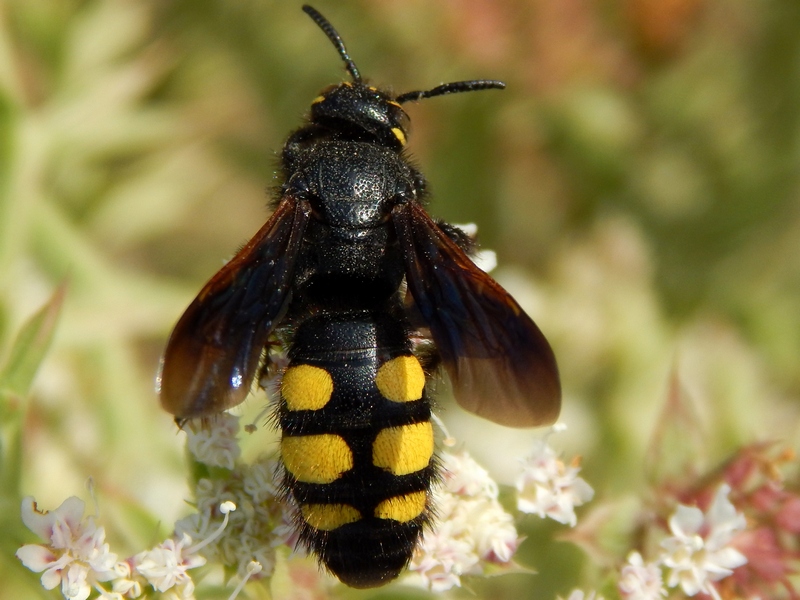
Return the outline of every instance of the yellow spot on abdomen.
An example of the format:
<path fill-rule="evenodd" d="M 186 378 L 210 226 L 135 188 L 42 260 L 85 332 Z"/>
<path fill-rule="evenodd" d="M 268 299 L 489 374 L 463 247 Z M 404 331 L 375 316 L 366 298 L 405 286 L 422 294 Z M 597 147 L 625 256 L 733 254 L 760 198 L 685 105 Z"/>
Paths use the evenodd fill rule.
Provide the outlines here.
<path fill-rule="evenodd" d="M 433 430 L 430 421 L 383 429 L 378 434 L 373 445 L 373 465 L 385 469 L 398 476 L 416 472 L 428 466 L 434 450 Z"/>
<path fill-rule="evenodd" d="M 343 438 L 337 435 L 327 434 L 304 436 L 284 436 L 281 441 L 281 451 L 282 459 L 287 470 L 300 482 L 309 483 L 327 484 L 336 480 L 344 473 L 353 467 L 353 456 L 349 447 Z"/>
<path fill-rule="evenodd" d="M 420 491 L 404 495 L 392 497 L 381 502 L 375 509 L 375 517 L 383 519 L 390 519 L 401 522 L 408 522 L 419 516 L 424 510 L 426 505 L 427 495 L 425 491 Z"/>
<path fill-rule="evenodd" d="M 396 127 L 391 129 L 392 132 L 400 143 L 401 145 L 405 145 L 407 140 L 405 134 L 401 128 Z"/>
<path fill-rule="evenodd" d="M 376 384 L 381 395 L 389 400 L 396 402 L 407 402 L 421 399 L 425 383 L 425 377 L 422 367 L 415 356 L 399 356 L 384 363 L 378 370 L 376 377 Z"/>
<path fill-rule="evenodd" d="M 312 527 L 319 530 L 329 531 L 350 523 L 357 521 L 362 518 L 360 512 L 352 506 L 344 504 L 302 504 L 301 509 L 303 519 Z"/>
<path fill-rule="evenodd" d="M 302 364 L 288 368 L 284 374 L 281 385 L 281 393 L 286 402 L 288 410 L 294 411 L 303 410 L 318 410 L 324 407 L 329 401 L 333 392 L 333 382 L 330 374 L 325 370 L 315 366 Z"/>

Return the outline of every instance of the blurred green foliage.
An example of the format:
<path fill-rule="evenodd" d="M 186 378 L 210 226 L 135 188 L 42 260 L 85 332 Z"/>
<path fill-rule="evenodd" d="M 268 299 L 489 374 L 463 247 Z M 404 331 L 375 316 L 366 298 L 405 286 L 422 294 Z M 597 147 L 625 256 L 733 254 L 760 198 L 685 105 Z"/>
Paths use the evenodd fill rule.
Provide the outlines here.
<path fill-rule="evenodd" d="M 399 92 L 431 87 L 441 82 L 483 77 L 506 80 L 508 90 L 441 98 L 406 107 L 414 124 L 410 150 L 431 182 L 433 215 L 457 222 L 478 222 L 483 243 L 499 253 L 498 277 L 525 305 L 553 341 L 563 372 L 572 447 L 584 454 L 585 476 L 606 499 L 641 494 L 645 448 L 674 373 L 697 405 L 709 464 L 751 439 L 782 438 L 797 447 L 800 335 L 800 7 L 796 0 L 489 0 L 323 2 L 314 3 L 336 25 L 363 74 Z M 186 494 L 179 439 L 158 407 L 152 384 L 162 346 L 174 321 L 202 284 L 263 222 L 282 140 L 297 126 L 319 90 L 343 77 L 343 68 L 330 44 L 294 2 L 271 0 L 6 0 L 0 6 L 0 350 L 7 354 L 21 326 L 67 277 L 71 280 L 53 345 L 24 407 L 22 490 L 52 509 L 94 475 L 110 536 L 120 551 L 134 553 L 169 530 Z M 592 580 L 593 568 L 551 538 L 532 528 L 522 561 L 540 574 L 479 583 L 480 595 L 547 598 Z M 39 593 L 38 580 L 5 555 L 0 560 L 0 597 L 28 597 Z M 5 511 L 19 505 L 18 490 L 2 490 Z M 10 539 L 27 540 L 20 524 Z"/>

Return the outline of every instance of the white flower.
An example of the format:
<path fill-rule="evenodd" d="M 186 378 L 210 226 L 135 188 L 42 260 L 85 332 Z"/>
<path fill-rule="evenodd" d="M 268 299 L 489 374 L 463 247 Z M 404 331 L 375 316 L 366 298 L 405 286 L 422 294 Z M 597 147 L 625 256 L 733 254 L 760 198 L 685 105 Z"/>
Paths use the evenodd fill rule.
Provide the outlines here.
<path fill-rule="evenodd" d="M 232 470 L 241 453 L 237 438 L 239 427 L 239 417 L 224 412 L 209 419 L 192 421 L 187 428 L 187 447 L 189 451 L 196 460 L 207 465 L 221 467 Z"/>
<path fill-rule="evenodd" d="M 746 526 L 744 515 L 738 512 L 728 498 L 730 486 L 722 484 L 706 514 L 696 507 L 679 505 L 668 522 L 673 536 L 662 541 L 662 563 L 671 569 L 667 583 L 669 587 L 680 586 L 685 594 L 693 596 L 702 591 L 719 600 L 719 595 L 712 583 L 730 575 L 734 569 L 746 563 L 746 557 L 728 544 L 736 532 L 743 530 Z"/>
<path fill-rule="evenodd" d="M 204 565 L 206 561 L 205 557 L 195 554 L 191 544 L 191 538 L 187 535 L 183 535 L 180 540 L 168 539 L 151 550 L 140 553 L 134 559 L 136 571 L 141 575 L 158 591 L 163 593 L 174 588 L 178 598 L 193 598 L 194 584 L 186 571 Z"/>
<path fill-rule="evenodd" d="M 41 579 L 43 587 L 49 590 L 61 585 L 62 594 L 69 600 L 85 600 L 90 594 L 93 586 L 100 582 L 109 581 L 116 578 L 117 556 L 109 551 L 109 545 L 105 543 L 104 528 L 96 527 L 92 517 L 83 519 L 85 503 L 77 497 L 69 497 L 53 512 L 40 512 L 32 496 L 22 500 L 21 513 L 24 524 L 46 542 L 47 546 L 30 544 L 20 547 L 16 555 L 26 567 L 36 572 L 43 572 Z"/>
<path fill-rule="evenodd" d="M 563 426 L 554 426 L 537 444 L 532 454 L 523 460 L 523 471 L 517 480 L 516 485 L 518 491 L 517 506 L 521 512 L 538 514 L 542 518 L 547 517 L 574 527 L 577 521 L 574 508 L 592 499 L 594 491 L 585 480 L 577 476 L 580 470 L 579 461 L 575 460 L 567 467 L 546 441 L 552 433 L 563 430 Z"/>
<path fill-rule="evenodd" d="M 115 567 L 117 576 L 113 581 L 112 592 L 119 597 L 138 598 L 142 593 L 142 588 L 141 583 L 132 576 L 131 565 L 128 561 L 121 561 Z"/>
<path fill-rule="evenodd" d="M 440 457 L 440 463 L 442 468 L 445 490 L 451 493 L 460 496 L 475 497 L 479 496 L 496 499 L 498 495 L 498 487 L 487 471 L 476 462 L 466 451 L 455 453 L 443 452 Z"/>
<path fill-rule="evenodd" d="M 622 569 L 618 583 L 618 588 L 623 599 L 628 600 L 658 600 L 663 596 L 667 596 L 667 591 L 663 586 L 661 569 L 654 563 L 645 564 L 642 557 L 637 551 L 629 553 L 628 562 Z"/>
<path fill-rule="evenodd" d="M 468 574 L 481 574 L 489 564 L 504 564 L 510 561 L 519 544 L 519 539 L 513 523 L 513 517 L 504 511 L 497 499 L 498 491 L 497 485 L 482 468 L 465 452 L 454 454 L 443 452 L 441 458 L 443 469 L 443 487 L 434 490 L 434 504 L 437 517 L 436 529 L 426 531 L 413 556 L 405 581 L 439 593 L 461 585 L 460 576 Z"/>
<path fill-rule="evenodd" d="M 409 569 L 414 575 L 407 578 L 408 582 L 415 583 L 436 593 L 445 591 L 461 585 L 460 576 L 472 571 L 479 561 L 474 545 L 465 533 L 464 524 L 449 520 L 439 520 L 434 531 L 426 531 L 416 550 Z"/>
<path fill-rule="evenodd" d="M 514 523 L 513 516 L 503 510 L 499 503 L 495 501 L 490 502 L 482 501 L 477 502 L 473 505 L 469 515 L 473 522 L 473 537 L 478 556 L 484 561 L 496 563 L 506 563 L 510 562 L 519 545 L 520 541 Z"/>
<path fill-rule="evenodd" d="M 202 549 L 202 554 L 211 561 L 217 561 L 228 567 L 235 567 L 240 578 L 247 576 L 250 563 L 255 559 L 263 567 L 261 572 L 253 577 L 271 576 L 275 561 L 275 549 L 287 543 L 293 546 L 297 539 L 297 528 L 293 526 L 289 506 L 281 500 L 279 487 L 274 478 L 278 462 L 272 459 L 263 459 L 251 465 L 237 465 L 226 479 L 200 479 L 195 488 L 196 513 L 178 521 L 175 528 L 178 534 L 187 534 L 193 539 L 207 539 L 217 527 L 220 517 L 218 507 L 227 500 L 236 504 L 237 510 L 229 515 L 229 521 L 224 531 L 207 546 Z"/>

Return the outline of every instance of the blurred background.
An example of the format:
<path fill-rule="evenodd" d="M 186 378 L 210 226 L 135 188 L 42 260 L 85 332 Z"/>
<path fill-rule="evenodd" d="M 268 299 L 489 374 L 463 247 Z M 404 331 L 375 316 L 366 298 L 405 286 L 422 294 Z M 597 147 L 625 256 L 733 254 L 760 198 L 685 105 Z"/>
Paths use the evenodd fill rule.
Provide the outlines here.
<path fill-rule="evenodd" d="M 364 76 L 399 93 L 463 79 L 502 79 L 508 89 L 437 98 L 405 106 L 413 122 L 410 152 L 431 183 L 433 215 L 457 223 L 477 222 L 482 245 L 498 252 L 497 279 L 515 295 L 551 340 L 560 363 L 565 393 L 563 420 L 570 428 L 552 443 L 584 458 L 582 475 L 597 491 L 596 503 L 639 498 L 644 488 L 648 443 L 671 389 L 692 407 L 700 468 L 710 468 L 742 444 L 767 439 L 798 447 L 800 318 L 800 3 L 794 0 L 544 0 L 348 1 L 317 0 L 314 4 L 337 27 Z M 0 597 L 50 597 L 12 555 L 31 536 L 18 522 L 19 495 L 34 495 L 42 508 L 55 508 L 69 495 L 84 495 L 86 477 L 94 477 L 106 530 L 116 552 L 132 554 L 170 533 L 173 521 L 189 512 L 181 437 L 158 405 L 153 384 L 161 351 L 173 324 L 206 280 L 263 224 L 282 140 L 299 125 L 317 92 L 346 75 L 333 47 L 293 0 L 4 0 L 0 5 L 0 357 L 7 356 L 22 326 L 66 280 L 68 289 L 51 345 L 31 388 L 3 405 L 4 423 L 21 423 L 21 456 L 3 455 L 18 470 L 15 489 L 1 490 Z M 560 528 L 530 520 L 519 560 L 539 575 L 514 575 L 476 584 L 479 596 L 547 598 L 593 582 L 599 566 L 571 545 L 551 539 Z M 504 483 L 512 479 L 517 457 L 529 450 L 534 434 L 490 426 L 451 407 L 442 384 L 442 415 L 458 439 Z M 250 455 L 274 448 L 274 435 L 261 432 L 244 440 Z M 266 401 L 254 396 L 244 410 L 257 413 Z"/>

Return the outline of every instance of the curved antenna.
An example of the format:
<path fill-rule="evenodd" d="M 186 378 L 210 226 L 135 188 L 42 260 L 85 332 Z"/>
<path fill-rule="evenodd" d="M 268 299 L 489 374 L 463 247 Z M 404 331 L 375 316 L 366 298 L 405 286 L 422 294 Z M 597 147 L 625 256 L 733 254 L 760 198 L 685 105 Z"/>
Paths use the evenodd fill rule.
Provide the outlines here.
<path fill-rule="evenodd" d="M 504 82 L 495 80 L 473 80 L 469 81 L 462 81 L 443 84 L 426 91 L 415 91 L 404 93 L 393 99 L 400 104 L 410 101 L 416 101 L 437 96 L 456 93 L 482 90 L 487 89 L 504 89 L 506 86 Z"/>
<path fill-rule="evenodd" d="M 348 53 L 341 37 L 329 21 L 324 16 L 311 6 L 307 5 L 303 5 L 302 10 L 311 17 L 311 18 L 320 28 L 334 45 L 345 64 L 347 70 L 353 78 L 354 83 L 361 83 L 362 81 L 360 74 L 354 62 L 350 57 Z"/>

